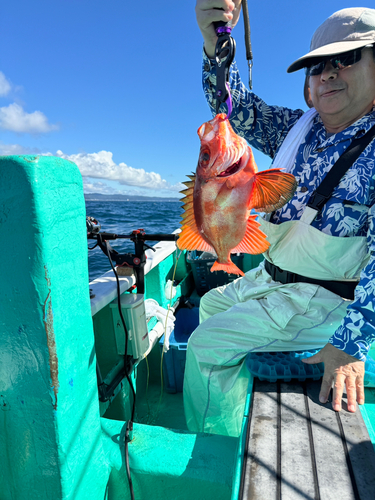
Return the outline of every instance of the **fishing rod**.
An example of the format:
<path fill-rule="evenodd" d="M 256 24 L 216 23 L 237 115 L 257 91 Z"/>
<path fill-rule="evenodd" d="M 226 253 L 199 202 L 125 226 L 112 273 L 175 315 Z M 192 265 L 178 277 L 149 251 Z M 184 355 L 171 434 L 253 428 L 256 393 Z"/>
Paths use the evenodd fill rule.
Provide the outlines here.
<path fill-rule="evenodd" d="M 244 33 L 246 53 L 246 57 L 248 65 L 249 75 L 249 87 L 252 91 L 252 77 L 253 57 L 251 41 L 251 34 L 248 4 L 247 0 L 242 0 L 243 11 L 244 27 Z"/>

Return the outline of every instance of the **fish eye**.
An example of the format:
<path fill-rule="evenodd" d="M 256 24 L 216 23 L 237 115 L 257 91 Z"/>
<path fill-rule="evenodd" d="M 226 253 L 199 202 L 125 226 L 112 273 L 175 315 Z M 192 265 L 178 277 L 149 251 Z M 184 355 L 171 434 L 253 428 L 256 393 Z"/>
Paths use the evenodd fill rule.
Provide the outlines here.
<path fill-rule="evenodd" d="M 201 152 L 199 160 L 202 165 L 206 167 L 210 160 L 210 154 L 209 150 L 206 149 L 202 151 Z"/>

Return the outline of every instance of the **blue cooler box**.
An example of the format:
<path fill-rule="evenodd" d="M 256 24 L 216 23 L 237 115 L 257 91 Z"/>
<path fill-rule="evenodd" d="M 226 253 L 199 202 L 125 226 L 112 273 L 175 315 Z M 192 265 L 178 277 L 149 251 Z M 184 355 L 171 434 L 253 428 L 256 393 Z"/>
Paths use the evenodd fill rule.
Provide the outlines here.
<path fill-rule="evenodd" d="M 183 382 L 186 359 L 186 354 L 188 339 L 199 323 L 199 307 L 194 307 L 193 309 L 183 308 L 178 310 L 176 314 L 175 328 L 171 333 L 169 342 L 170 346 L 168 351 L 164 353 L 163 361 L 164 390 L 169 393 L 183 392 Z M 163 348 L 164 336 L 160 340 L 161 349 Z"/>

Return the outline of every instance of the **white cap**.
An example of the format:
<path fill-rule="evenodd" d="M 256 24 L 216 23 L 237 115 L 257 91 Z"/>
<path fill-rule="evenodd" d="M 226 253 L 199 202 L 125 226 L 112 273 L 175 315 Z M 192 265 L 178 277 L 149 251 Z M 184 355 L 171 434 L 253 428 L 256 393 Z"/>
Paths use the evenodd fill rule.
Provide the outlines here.
<path fill-rule="evenodd" d="M 325 22 L 318 27 L 313 36 L 310 47 L 310 52 L 306 54 L 298 59 L 288 67 L 287 72 L 290 73 L 306 67 L 307 59 L 312 59 L 335 55 L 341 53 L 364 47 L 375 42 L 375 9 L 363 8 L 347 8 L 339 11 L 330 16 Z"/>

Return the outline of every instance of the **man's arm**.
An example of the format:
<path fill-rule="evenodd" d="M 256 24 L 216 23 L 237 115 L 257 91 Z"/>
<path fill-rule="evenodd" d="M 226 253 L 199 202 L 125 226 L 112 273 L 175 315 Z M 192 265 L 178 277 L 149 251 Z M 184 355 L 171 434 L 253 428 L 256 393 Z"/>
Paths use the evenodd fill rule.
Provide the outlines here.
<path fill-rule="evenodd" d="M 330 339 L 328 344 L 317 354 L 302 361 L 309 364 L 324 362 L 324 375 L 320 395 L 320 402 L 326 402 L 333 383 L 333 399 L 332 403 L 334 410 L 340 411 L 342 395 L 345 385 L 348 399 L 348 410 L 352 412 L 356 411 L 356 401 L 360 404 L 364 404 L 364 364 L 369 350 L 375 339 L 375 204 L 369 211 L 369 227 L 367 235 L 367 242 L 370 254 L 370 260 L 361 272 L 360 281 L 355 290 L 355 300 L 347 307 L 347 313 L 340 326 Z"/>
<path fill-rule="evenodd" d="M 269 105 L 251 91 L 246 88 L 242 81 L 235 60 L 229 69 L 229 82 L 233 108 L 230 117 L 230 123 L 237 134 L 246 139 L 250 145 L 273 159 L 277 153 L 288 132 L 304 113 L 301 109 L 294 110 L 283 107 Z M 213 116 L 216 116 L 216 102 L 215 98 L 216 82 L 216 61 L 208 58 L 204 53 L 203 58 L 203 90 Z M 220 107 L 220 112 L 227 113 L 225 104 Z"/>
<path fill-rule="evenodd" d="M 230 118 L 230 122 L 236 133 L 243 137 L 254 147 L 273 159 L 289 131 L 303 114 L 303 110 L 296 110 L 275 106 L 268 106 L 264 101 L 248 90 L 242 82 L 235 62 L 231 65 L 229 81 L 233 108 Z M 216 62 L 214 57 L 217 38 L 212 22 L 221 21 L 231 21 L 233 27 L 237 24 L 241 8 L 241 0 L 197 0 L 196 7 L 197 22 L 204 39 L 203 70 L 203 87 L 206 98 L 214 117 L 216 113 L 216 103 L 215 99 L 216 83 Z M 222 104 L 220 112 L 227 112 L 226 106 Z"/>

